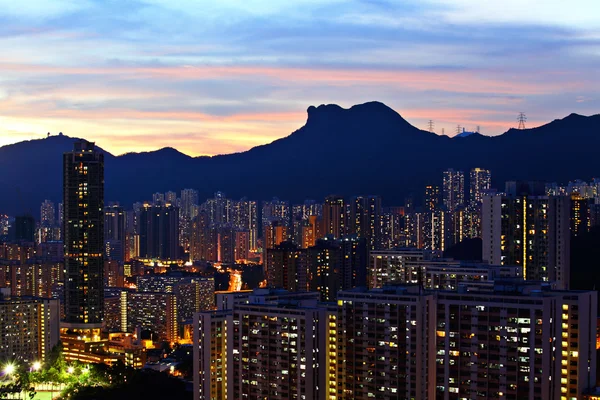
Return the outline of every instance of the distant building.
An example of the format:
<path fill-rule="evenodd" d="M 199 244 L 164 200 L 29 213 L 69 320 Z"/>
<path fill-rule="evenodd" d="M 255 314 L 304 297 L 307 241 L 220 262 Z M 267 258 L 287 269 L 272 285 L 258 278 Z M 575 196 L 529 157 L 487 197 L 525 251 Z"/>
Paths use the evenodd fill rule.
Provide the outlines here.
<path fill-rule="evenodd" d="M 198 211 L 197 209 L 198 205 L 198 191 L 191 189 L 183 189 L 181 192 L 181 204 L 180 213 L 191 220 L 195 217 Z"/>
<path fill-rule="evenodd" d="M 247 231 L 249 235 L 249 249 L 253 251 L 257 250 L 258 230 L 258 214 L 256 201 L 249 200 L 245 198 L 233 203 L 233 223 L 236 228 L 242 231 Z"/>
<path fill-rule="evenodd" d="M 43 226 L 52 227 L 56 224 L 55 214 L 55 210 L 54 203 L 49 200 L 45 200 L 42 204 L 40 208 L 40 224 Z"/>
<path fill-rule="evenodd" d="M 187 320 L 192 318 L 194 313 L 201 311 L 214 309 L 215 305 L 214 297 L 215 285 L 214 278 L 203 278 L 195 276 L 182 275 L 173 273 L 173 274 L 155 274 L 137 276 L 136 279 L 137 292 L 146 292 L 169 293 L 175 294 L 177 299 L 178 315 L 181 321 Z"/>
<path fill-rule="evenodd" d="M 440 196 L 440 190 L 438 186 L 428 185 L 425 189 L 425 209 L 429 211 L 434 211 L 439 208 Z"/>
<path fill-rule="evenodd" d="M 308 281 L 307 250 L 300 248 L 290 241 L 286 241 L 268 250 L 265 260 L 266 279 L 269 286 L 274 287 L 281 288 L 292 291 L 309 291 Z"/>
<path fill-rule="evenodd" d="M 126 308 L 127 332 L 134 332 L 137 327 L 149 331 L 159 336 L 152 339 L 173 342 L 179 340 L 179 322 L 177 300 L 177 296 L 172 293 L 144 292 L 124 292 L 126 297 Z"/>
<path fill-rule="evenodd" d="M 21 216 L 17 216 L 15 219 L 14 228 L 15 235 L 14 238 L 16 242 L 34 242 L 35 238 L 35 222 L 34 218 L 30 215 L 25 215 Z"/>
<path fill-rule="evenodd" d="M 465 203 L 465 199 L 464 172 L 460 171 L 456 171 L 453 169 L 449 169 L 443 172 L 443 203 L 447 211 L 452 212 L 461 207 L 464 207 Z"/>
<path fill-rule="evenodd" d="M 355 196 L 350 202 L 349 229 L 349 234 L 353 234 L 360 238 L 365 238 L 369 249 L 373 250 L 377 249 L 380 242 L 380 229 L 379 229 L 381 210 L 381 198 L 378 196 Z"/>
<path fill-rule="evenodd" d="M 370 252 L 369 256 L 368 279 L 368 287 L 372 289 L 375 288 L 380 288 L 386 285 L 396 283 L 409 283 L 418 282 L 419 278 L 418 273 L 416 269 L 410 275 L 414 274 L 412 278 L 407 277 L 408 263 L 417 262 L 425 260 L 433 260 L 440 257 L 441 253 L 428 250 L 413 248 L 401 248 L 399 249 L 394 249 Z"/>
<path fill-rule="evenodd" d="M 491 174 L 489 170 L 478 168 L 473 168 L 470 172 L 470 205 L 480 207 L 483 200 L 483 196 L 486 191 L 490 190 L 491 186 Z"/>
<path fill-rule="evenodd" d="M 139 253 L 141 258 L 154 258 L 166 260 L 173 260 L 180 258 L 179 243 L 179 211 L 177 207 L 169 203 L 158 205 L 153 205 L 145 203 L 140 210 L 139 225 Z"/>
<path fill-rule="evenodd" d="M 263 227 L 268 223 L 272 221 L 278 221 L 280 225 L 288 227 L 291 221 L 291 214 L 290 205 L 288 201 L 282 201 L 275 197 L 270 201 L 262 201 L 262 221 Z"/>
<path fill-rule="evenodd" d="M 124 208 L 118 205 L 112 205 L 104 208 L 104 227 L 105 253 L 105 257 L 112 260 L 123 262 L 124 260 L 124 250 L 126 238 L 126 214 Z"/>
<path fill-rule="evenodd" d="M 347 234 L 347 223 L 345 209 L 345 202 L 343 198 L 339 196 L 328 196 L 325 200 L 323 207 L 323 236 L 331 235 L 335 238 L 339 238 Z"/>

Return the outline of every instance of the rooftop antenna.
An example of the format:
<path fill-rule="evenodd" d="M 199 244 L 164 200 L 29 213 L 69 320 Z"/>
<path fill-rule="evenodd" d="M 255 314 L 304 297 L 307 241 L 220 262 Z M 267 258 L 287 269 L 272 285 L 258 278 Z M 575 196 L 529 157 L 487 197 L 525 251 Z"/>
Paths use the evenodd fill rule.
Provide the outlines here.
<path fill-rule="evenodd" d="M 519 124 L 518 127 L 519 130 L 521 130 L 525 129 L 525 123 L 527 120 L 526 114 L 524 112 L 520 112 L 518 117 L 517 120 Z"/>
<path fill-rule="evenodd" d="M 433 133 L 434 131 L 434 122 L 433 120 L 429 120 L 428 122 L 428 126 L 429 132 Z"/>

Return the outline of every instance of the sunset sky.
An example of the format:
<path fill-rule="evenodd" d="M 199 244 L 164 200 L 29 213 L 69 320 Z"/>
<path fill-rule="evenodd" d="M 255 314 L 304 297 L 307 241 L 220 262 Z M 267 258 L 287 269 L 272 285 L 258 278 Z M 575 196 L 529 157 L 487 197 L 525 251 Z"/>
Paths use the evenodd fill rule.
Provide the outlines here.
<path fill-rule="evenodd" d="M 586 115 L 600 113 L 600 1 L 517 0 L 489 1 L 445 0 L 353 0 L 331 1 L 299 0 L 190 1 L 176 0 L 120 1 L 64 0 L 0 1 L 0 146 L 60 132 L 89 139 L 115 154 L 172 146 L 189 155 L 218 154 L 242 151 L 287 135 L 304 124 L 309 105 L 336 103 L 344 107 L 373 100 L 384 102 L 417 127 L 426 129 L 429 118 L 435 121 L 436 133 L 453 134 L 458 124 L 472 130 L 479 125 L 483 134 L 495 135 L 515 126 L 518 112 L 526 112 L 532 127 L 575 112 Z"/>

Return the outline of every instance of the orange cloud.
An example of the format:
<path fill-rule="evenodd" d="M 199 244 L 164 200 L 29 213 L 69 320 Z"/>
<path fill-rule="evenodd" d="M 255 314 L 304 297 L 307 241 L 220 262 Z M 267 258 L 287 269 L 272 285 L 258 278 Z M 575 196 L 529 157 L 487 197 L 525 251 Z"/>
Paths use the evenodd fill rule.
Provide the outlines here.
<path fill-rule="evenodd" d="M 9 71 L 24 74 L 95 75 L 109 76 L 118 80 L 135 78 L 181 80 L 201 80 L 221 78 L 231 79 L 254 79 L 262 77 L 293 83 L 305 83 L 327 84 L 335 86 L 366 85 L 393 85 L 402 88 L 421 91 L 426 90 L 436 90 L 460 93 L 488 93 L 509 95 L 542 94 L 552 93 L 558 90 L 582 89 L 587 83 L 579 80 L 574 81 L 554 80 L 538 83 L 527 81 L 527 77 L 517 80 L 508 76 L 504 77 L 502 71 L 475 71 L 453 70 L 442 71 L 426 70 L 401 70 L 397 71 L 358 69 L 325 69 L 282 67 L 242 66 L 182 66 L 136 67 L 125 66 L 97 68 L 99 67 L 69 67 L 12 63 L 0 63 L 0 71 Z M 554 75 L 558 76 L 565 75 L 561 70 L 554 73 L 546 71 L 545 76 Z"/>

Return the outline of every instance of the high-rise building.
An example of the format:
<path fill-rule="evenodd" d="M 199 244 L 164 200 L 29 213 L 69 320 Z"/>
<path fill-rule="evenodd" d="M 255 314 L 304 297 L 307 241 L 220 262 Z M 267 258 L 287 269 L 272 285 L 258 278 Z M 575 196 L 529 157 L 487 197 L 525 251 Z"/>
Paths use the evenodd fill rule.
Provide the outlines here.
<path fill-rule="evenodd" d="M 18 242 L 34 242 L 35 236 L 35 221 L 32 215 L 23 215 L 15 217 L 14 230 L 15 234 L 14 239 Z"/>
<path fill-rule="evenodd" d="M 117 249 L 110 254 L 110 259 L 123 262 L 124 258 L 125 231 L 126 219 L 126 214 L 123 208 L 117 204 L 112 205 L 104 208 L 104 231 L 105 249 Z M 105 252 L 105 257 L 109 257 L 106 251 Z"/>
<path fill-rule="evenodd" d="M 158 340 L 165 340 L 170 342 L 177 341 L 179 337 L 179 322 L 177 301 L 177 297 L 174 293 L 144 292 L 130 292 L 124 292 L 126 296 L 126 310 L 127 332 L 134 332 L 138 327 L 142 329 L 149 330 L 158 336 Z"/>
<path fill-rule="evenodd" d="M 255 251 L 257 248 L 258 230 L 258 226 L 257 203 L 246 198 L 242 198 L 240 201 L 234 202 L 233 209 L 233 221 L 234 227 L 244 231 L 248 231 L 249 235 L 249 242 L 250 250 Z"/>
<path fill-rule="evenodd" d="M 194 371 L 194 400 L 229 399 L 228 392 L 228 371 L 230 359 L 229 350 L 231 346 L 227 331 L 232 328 L 233 323 L 231 310 L 223 309 L 194 314 L 194 357 L 193 361 Z"/>
<path fill-rule="evenodd" d="M 443 172 L 443 203 L 447 211 L 452 212 L 461 207 L 464 207 L 465 203 L 464 171 L 456 171 L 453 169 L 449 169 Z"/>
<path fill-rule="evenodd" d="M 208 215 L 210 223 L 218 225 L 223 224 L 231 223 L 233 218 L 233 201 L 227 198 L 224 192 L 216 192 L 213 198 L 208 200 L 199 207 L 199 209 L 205 211 Z"/>
<path fill-rule="evenodd" d="M 368 256 L 369 252 L 366 239 L 352 236 L 348 236 L 336 241 L 340 253 L 339 262 L 339 290 L 348 290 L 357 287 L 367 287 L 367 276 Z"/>
<path fill-rule="evenodd" d="M 491 188 L 491 174 L 489 170 L 478 168 L 473 168 L 470 172 L 470 206 L 480 206 L 482 202 L 483 198 L 483 194 Z"/>
<path fill-rule="evenodd" d="M 145 258 L 154 258 L 166 260 L 173 260 L 180 258 L 179 243 L 179 212 L 178 208 L 169 203 L 162 205 L 153 205 L 145 203 L 140 212 L 138 233 L 139 232 L 140 257 Z"/>
<path fill-rule="evenodd" d="M 0 317 L 2 321 L 0 325 L 0 358 L 4 360 L 13 360 L 17 359 L 26 363 L 30 363 L 47 360 L 51 350 L 59 341 L 59 327 L 60 313 L 58 300 L 28 297 L 18 298 L 0 298 Z"/>
<path fill-rule="evenodd" d="M 208 212 L 200 211 L 198 215 L 192 220 L 192 232 L 190 246 L 190 257 L 192 261 L 197 261 L 201 260 L 206 261 L 218 261 L 218 228 L 210 224 Z"/>
<path fill-rule="evenodd" d="M 235 241 L 236 233 L 234 228 L 229 224 L 227 225 L 223 225 L 218 228 L 218 257 L 217 261 L 228 264 L 234 264 L 236 260 L 235 259 Z"/>
<path fill-rule="evenodd" d="M 440 196 L 440 191 L 439 186 L 431 185 L 425 186 L 425 209 L 429 211 L 434 211 L 439 208 Z"/>
<path fill-rule="evenodd" d="M 45 200 L 42 204 L 40 208 L 40 223 L 42 226 L 53 227 L 56 221 L 55 216 L 55 210 L 54 203 L 49 200 Z"/>
<path fill-rule="evenodd" d="M 103 270 L 104 220 L 103 214 L 104 204 L 104 154 L 95 149 L 94 143 L 82 140 L 75 143 L 73 151 L 63 154 L 64 188 L 63 192 L 64 218 L 65 298 L 65 321 L 68 327 L 87 329 L 102 328 L 104 288 Z"/>
<path fill-rule="evenodd" d="M 561 288 L 569 288 L 570 252 L 570 198 L 566 196 L 518 196 L 498 194 L 487 194 L 483 196 L 482 217 L 483 258 L 492 264 L 503 265 L 517 265 L 522 267 L 524 279 L 550 281 L 557 281 Z"/>
<path fill-rule="evenodd" d="M 437 310 L 436 351 L 429 354 L 436 359 L 436 371 L 429 372 L 436 375 L 436 398 L 444 400 L 467 398 L 524 399 L 579 399 L 587 388 L 595 386 L 596 378 L 596 333 L 597 293 L 580 291 L 553 291 L 538 284 L 518 283 L 513 282 L 498 282 L 492 292 L 458 292 L 442 291 L 437 293 Z"/>
<path fill-rule="evenodd" d="M 575 192 L 571 194 L 570 221 L 570 230 L 573 236 L 580 236 L 588 232 L 591 228 L 590 205 L 590 200 Z"/>
<path fill-rule="evenodd" d="M 309 216 L 306 224 L 302 228 L 302 238 L 301 247 L 306 248 L 313 246 L 316 242 L 317 238 L 322 237 L 322 221 L 318 220 L 318 216 L 316 215 Z"/>
<path fill-rule="evenodd" d="M 323 215 L 323 229 L 322 236 L 333 235 L 334 238 L 339 238 L 345 235 L 347 230 L 346 214 L 345 210 L 346 206 L 343 197 L 337 196 L 328 196 L 325 200 L 322 211 Z"/>
<path fill-rule="evenodd" d="M 183 189 L 181 192 L 181 207 L 180 212 L 183 216 L 187 217 L 192 220 L 197 212 L 198 200 L 198 191 L 191 189 Z"/>
<path fill-rule="evenodd" d="M 152 202 L 154 205 L 161 205 L 165 203 L 165 198 L 164 193 L 156 192 L 158 193 L 154 193 L 152 199 L 153 199 Z"/>
<path fill-rule="evenodd" d="M 264 230 L 264 226 L 273 221 L 277 221 L 282 225 L 288 227 L 291 221 L 291 212 L 289 202 L 280 200 L 276 196 L 270 201 L 262 201 L 262 216 L 263 232 Z"/>
<path fill-rule="evenodd" d="M 379 196 L 355 196 L 350 203 L 349 228 L 349 233 L 355 235 L 360 238 L 366 238 L 369 250 L 375 250 L 380 242 L 380 231 L 381 199 Z"/>
<path fill-rule="evenodd" d="M 243 230 L 239 229 L 234 232 L 235 236 L 235 247 L 234 258 L 236 261 L 247 260 L 250 255 L 250 232 Z"/>
<path fill-rule="evenodd" d="M 374 251 L 370 252 L 369 258 L 368 277 L 368 288 L 380 288 L 386 285 L 396 283 L 405 283 L 408 279 L 406 273 L 408 269 L 407 263 L 428 260 L 433 260 L 439 258 L 442 253 L 434 251 L 412 248 L 401 248 L 388 250 Z M 409 282 L 418 282 L 418 271 L 414 271 L 413 279 Z"/>
<path fill-rule="evenodd" d="M 260 289 L 250 293 L 227 293 L 218 298 L 219 311 L 196 314 L 194 325 L 194 399 L 280 398 L 339 399 L 494 399 L 579 399 L 596 381 L 596 333 L 597 293 L 593 291 L 566 291 L 553 289 L 552 284 L 495 277 L 496 281 L 477 282 L 477 270 L 466 274 L 472 279 L 470 286 L 462 283 L 452 290 L 430 290 L 414 285 L 389 285 L 368 291 L 362 288 L 338 292 L 336 303 L 318 304 L 318 293 L 291 293 L 283 290 Z M 457 268 L 472 269 L 468 266 L 446 267 L 437 264 L 427 273 L 428 279 L 451 279 Z M 503 267 L 480 267 L 482 272 L 510 270 Z"/>
<path fill-rule="evenodd" d="M 315 399 L 324 399 L 329 387 L 324 373 L 328 363 L 327 358 L 329 354 L 324 347 L 328 340 L 330 319 L 326 308 L 317 305 L 318 293 L 296 293 L 278 292 L 266 289 L 254 291 L 248 303 L 234 306 L 232 313 L 232 323 L 226 334 L 231 357 L 228 361 L 228 399 L 257 398 L 262 397 L 270 400 L 298 398 Z M 334 340 L 336 335 L 335 329 L 331 329 Z"/>
<path fill-rule="evenodd" d="M 290 241 L 284 242 L 268 250 L 265 260 L 265 269 L 268 286 L 294 291 L 312 291 L 320 293 L 322 301 L 334 301 L 339 290 L 347 290 L 359 286 L 366 286 L 366 270 L 368 254 L 366 238 L 347 237 L 335 240 L 331 236 L 326 239 L 320 239 L 316 241 L 315 245 L 304 249 Z"/>
<path fill-rule="evenodd" d="M 337 377 L 339 390 L 334 399 L 368 399 L 372 398 L 391 399 L 434 399 L 435 347 L 436 316 L 435 297 L 433 293 L 421 294 L 417 287 L 389 287 L 366 292 L 365 288 L 339 292 L 337 318 L 338 342 L 328 351 L 336 351 L 338 364 Z"/>
<path fill-rule="evenodd" d="M 308 291 L 307 260 L 307 250 L 299 247 L 290 241 L 286 241 L 268 250 L 265 260 L 265 267 L 267 283 L 270 287 L 281 288 L 292 291 Z"/>
<path fill-rule="evenodd" d="M 265 250 L 267 250 L 283 242 L 288 240 L 290 237 L 290 231 L 287 225 L 279 220 L 268 220 L 263 226 L 263 235 L 264 241 L 263 246 Z"/>
<path fill-rule="evenodd" d="M 165 193 L 164 198 L 165 203 L 169 203 L 173 205 L 177 205 L 178 207 L 178 201 L 176 192 L 170 191 L 169 191 Z"/>
<path fill-rule="evenodd" d="M 188 276 L 176 273 L 170 273 L 166 274 L 155 274 L 136 276 L 136 284 L 138 292 L 175 293 L 177 304 L 179 321 L 190 320 L 196 312 L 214 309 L 215 305 L 214 298 L 215 285 L 214 278 L 203 278 L 195 276 Z"/>
<path fill-rule="evenodd" d="M 62 202 L 58 204 L 58 226 L 62 228 L 64 226 L 63 223 L 64 211 L 63 204 Z"/>

